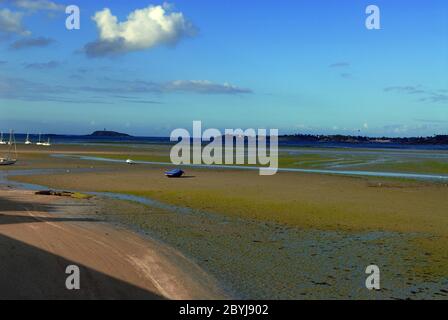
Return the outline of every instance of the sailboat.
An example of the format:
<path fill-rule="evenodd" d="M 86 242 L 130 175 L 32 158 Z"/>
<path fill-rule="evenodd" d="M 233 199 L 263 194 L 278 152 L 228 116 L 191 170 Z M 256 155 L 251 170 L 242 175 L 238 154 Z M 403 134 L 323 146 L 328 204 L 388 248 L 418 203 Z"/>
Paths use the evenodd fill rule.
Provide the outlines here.
<path fill-rule="evenodd" d="M 0 145 L 6 145 L 7 144 L 3 139 L 3 132 L 1 132 L 0 135 Z"/>
<path fill-rule="evenodd" d="M 29 138 L 29 133 L 28 133 L 25 141 L 25 145 L 29 145 L 32 144 L 32 143 Z"/>
<path fill-rule="evenodd" d="M 0 165 L 12 165 L 16 163 L 17 161 L 17 152 L 16 143 L 14 135 L 14 133 L 11 129 L 10 136 L 10 138 L 8 144 L 11 147 L 9 147 L 7 156 L 4 158 L 0 158 Z M 14 154 L 14 157 L 12 157 L 12 154 Z"/>
<path fill-rule="evenodd" d="M 11 130 L 10 134 L 10 138 L 7 143 L 7 144 L 11 146 L 12 144 L 12 138 L 11 140 L 12 136 L 11 138 L 12 132 Z"/>
<path fill-rule="evenodd" d="M 39 133 L 39 141 L 35 144 L 38 145 L 43 145 L 43 142 L 41 140 L 41 133 Z"/>
<path fill-rule="evenodd" d="M 47 142 L 44 142 L 40 145 L 45 146 L 51 146 L 50 142 L 50 138 L 49 137 Z"/>

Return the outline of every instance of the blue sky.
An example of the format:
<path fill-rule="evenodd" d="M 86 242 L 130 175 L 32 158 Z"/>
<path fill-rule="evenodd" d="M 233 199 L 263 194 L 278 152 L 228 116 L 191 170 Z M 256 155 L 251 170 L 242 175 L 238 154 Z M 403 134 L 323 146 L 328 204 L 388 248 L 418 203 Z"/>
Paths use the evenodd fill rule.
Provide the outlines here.
<path fill-rule="evenodd" d="M 180 0 L 167 4 L 157 1 L 71 1 L 81 9 L 81 30 L 66 30 L 65 4 L 61 1 L 39 0 L 0 0 L 0 128 L 4 131 L 14 128 L 18 132 L 41 132 L 82 134 L 104 128 L 140 135 L 168 135 L 175 127 L 191 128 L 192 120 L 202 120 L 205 127 L 228 128 L 278 128 L 281 134 L 294 133 L 351 134 L 401 136 L 448 134 L 448 2 L 442 0 L 388 1 L 336 0 L 228 0 L 224 1 Z M 372 3 L 381 9 L 381 30 L 368 30 L 365 26 L 365 8 Z M 132 12 L 136 13 L 136 18 L 126 21 Z M 112 17 L 123 23 L 117 26 Z"/>

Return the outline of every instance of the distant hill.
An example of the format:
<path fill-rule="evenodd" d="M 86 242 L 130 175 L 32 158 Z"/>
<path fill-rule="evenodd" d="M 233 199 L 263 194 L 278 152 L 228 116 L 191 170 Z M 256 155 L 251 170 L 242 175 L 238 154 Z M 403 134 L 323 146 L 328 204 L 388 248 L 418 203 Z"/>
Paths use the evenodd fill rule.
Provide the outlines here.
<path fill-rule="evenodd" d="M 105 131 L 96 131 L 89 135 L 87 136 L 100 137 L 131 137 L 130 135 L 113 131 L 109 131 L 103 130 Z"/>

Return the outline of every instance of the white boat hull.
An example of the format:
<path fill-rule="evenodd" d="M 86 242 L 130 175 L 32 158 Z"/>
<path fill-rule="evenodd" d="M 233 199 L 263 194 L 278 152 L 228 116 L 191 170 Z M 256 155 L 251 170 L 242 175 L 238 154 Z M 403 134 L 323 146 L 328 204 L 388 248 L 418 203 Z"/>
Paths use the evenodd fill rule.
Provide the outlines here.
<path fill-rule="evenodd" d="M 0 159 L 0 165 L 13 165 L 18 161 L 14 159 L 9 160 L 7 159 Z"/>

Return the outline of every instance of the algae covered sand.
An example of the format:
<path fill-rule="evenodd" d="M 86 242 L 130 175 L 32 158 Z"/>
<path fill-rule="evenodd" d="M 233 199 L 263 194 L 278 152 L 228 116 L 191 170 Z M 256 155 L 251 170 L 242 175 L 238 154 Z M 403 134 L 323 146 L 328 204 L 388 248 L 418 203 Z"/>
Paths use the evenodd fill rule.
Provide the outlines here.
<path fill-rule="evenodd" d="M 174 210 L 167 210 L 130 203 L 106 201 L 99 216 L 130 225 L 178 249 L 196 260 L 199 265 L 219 280 L 229 295 L 236 298 L 253 299 L 365 299 L 446 298 L 447 294 L 443 291 L 448 282 L 442 278 L 415 272 L 415 267 L 425 267 L 428 261 L 425 252 L 412 251 L 412 242 L 418 235 L 393 232 L 361 232 L 353 233 L 296 228 L 269 222 L 216 215 L 196 211 Z M 365 263 L 376 263 L 384 269 L 381 291 L 370 291 L 365 289 Z"/>
<path fill-rule="evenodd" d="M 291 173 L 280 173 L 271 177 L 263 177 L 252 171 L 210 170 L 188 170 L 186 178 L 173 180 L 164 178 L 162 167 L 116 165 L 116 170 L 107 170 L 96 172 L 72 173 L 19 177 L 15 179 L 25 182 L 34 182 L 58 188 L 97 191 L 115 192 L 145 196 L 165 202 L 220 214 L 282 223 L 293 226 L 327 229 L 339 229 L 347 231 L 377 229 L 404 232 L 432 232 L 438 235 L 447 235 L 448 217 L 446 210 L 448 203 L 448 187 L 444 184 L 396 181 L 377 178 L 358 178 L 323 175 Z"/>

